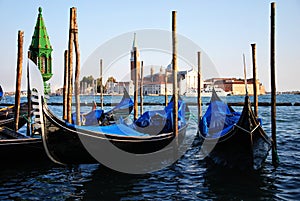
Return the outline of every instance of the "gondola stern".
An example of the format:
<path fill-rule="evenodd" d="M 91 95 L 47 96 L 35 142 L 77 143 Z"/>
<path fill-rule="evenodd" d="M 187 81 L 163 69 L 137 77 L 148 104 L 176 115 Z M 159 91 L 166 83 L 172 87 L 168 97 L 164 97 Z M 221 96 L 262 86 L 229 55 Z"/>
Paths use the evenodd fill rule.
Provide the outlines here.
<path fill-rule="evenodd" d="M 47 118 L 48 110 L 49 110 L 46 101 L 44 101 L 42 96 L 39 96 L 38 100 L 40 115 L 40 123 L 39 121 L 40 127 L 41 127 L 40 132 L 43 144 L 44 149 L 46 154 L 51 161 L 55 163 L 61 165 L 65 165 L 63 166 L 67 165 L 63 163 L 56 159 L 51 153 L 51 151 L 48 146 L 48 130 L 46 127 Z"/>

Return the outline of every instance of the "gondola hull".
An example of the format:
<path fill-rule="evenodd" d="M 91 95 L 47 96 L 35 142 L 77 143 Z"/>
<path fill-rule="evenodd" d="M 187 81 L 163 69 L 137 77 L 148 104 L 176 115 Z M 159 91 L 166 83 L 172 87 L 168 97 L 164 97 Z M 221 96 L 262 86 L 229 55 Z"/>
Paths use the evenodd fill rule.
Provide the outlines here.
<path fill-rule="evenodd" d="M 204 138 L 205 143 L 202 145 L 210 148 L 204 148 L 204 150 L 211 150 L 205 154 L 207 154 L 207 159 L 211 164 L 219 166 L 230 169 L 246 170 L 257 170 L 261 168 L 266 158 L 271 147 L 271 142 L 266 135 L 261 127 L 258 127 L 257 130 L 252 135 L 247 132 L 243 131 L 236 127 L 232 130 L 226 134 L 226 138 L 215 140 L 211 140 Z"/>
<path fill-rule="evenodd" d="M 2 126 L 12 129 L 14 129 L 15 125 L 15 123 L 14 118 L 10 118 L 6 119 L 0 120 L 0 127 L 4 127 Z M 19 129 L 24 126 L 27 122 L 27 121 L 22 115 L 19 119 L 18 129 Z"/>
<path fill-rule="evenodd" d="M 9 106 L 11 107 L 3 108 L 0 112 L 0 127 L 6 127 L 10 129 L 14 129 L 15 125 L 14 118 L 14 110 L 15 110 L 14 106 Z M 27 119 L 24 117 L 27 117 L 28 107 L 27 103 L 23 103 L 21 106 L 20 111 L 19 121 L 18 128 L 19 129 L 24 126 L 27 122 Z"/>
<path fill-rule="evenodd" d="M 248 96 L 245 97 L 245 102 L 242 113 L 240 115 L 237 122 L 233 124 L 233 119 L 227 119 L 235 115 L 234 110 L 221 101 L 218 96 L 214 93 L 208 110 L 200 122 L 200 136 L 203 138 L 202 149 L 205 153 L 206 157 L 211 164 L 226 168 L 247 171 L 258 170 L 262 167 L 265 160 L 272 145 L 270 138 L 266 134 L 257 118 L 254 115 L 252 110 L 250 101 Z M 217 127 L 211 126 L 220 120 L 223 114 L 223 121 Z M 225 124 L 230 125 L 230 126 L 225 128 Z M 214 129 L 218 127 L 218 132 Z M 209 120 L 210 124 L 206 124 Z M 213 114 L 210 117 L 209 114 Z M 212 132 L 210 134 L 210 128 Z M 213 119 L 213 115 L 215 115 Z"/>
<path fill-rule="evenodd" d="M 44 123 L 43 138 L 48 156 L 55 162 L 63 164 L 80 164 L 99 163 L 99 160 L 95 159 L 95 155 L 107 155 L 116 149 L 134 154 L 147 154 L 163 150 L 166 146 L 170 144 L 174 138 L 174 133 L 169 133 L 161 134 L 154 136 L 126 136 L 114 135 L 73 128 L 68 125 L 53 114 L 49 110 L 45 103 L 43 106 Z M 186 126 L 179 130 L 178 144 L 183 141 L 186 130 Z"/>
<path fill-rule="evenodd" d="M 48 160 L 47 156 L 45 153 L 42 141 L 42 139 L 33 138 L 29 138 L 27 139 L 18 139 L 0 140 L 0 154 L 1 152 L 0 159 L 1 163 L 6 164 L 19 163 L 24 162 L 35 161 Z"/>
<path fill-rule="evenodd" d="M 1 152 L 0 159 L 1 163 L 5 165 L 25 162 L 32 161 L 37 162 L 43 160 L 49 160 L 44 150 L 43 144 L 41 138 L 34 138 L 25 136 L 14 131 L 4 127 L 0 127 L 0 154 Z"/>

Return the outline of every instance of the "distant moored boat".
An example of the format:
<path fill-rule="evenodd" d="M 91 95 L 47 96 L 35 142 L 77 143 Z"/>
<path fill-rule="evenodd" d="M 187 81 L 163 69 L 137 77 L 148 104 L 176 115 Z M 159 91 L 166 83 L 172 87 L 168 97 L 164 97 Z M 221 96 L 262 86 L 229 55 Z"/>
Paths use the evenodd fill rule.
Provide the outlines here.
<path fill-rule="evenodd" d="M 207 86 L 206 88 L 201 90 L 201 97 L 211 97 L 212 95 L 212 91 L 213 87 L 211 86 Z M 218 87 L 214 87 L 215 91 L 216 92 L 218 96 L 222 97 L 231 95 L 231 93 L 229 92 L 225 92 L 222 88 Z M 192 90 L 188 90 L 184 95 L 188 97 L 197 97 L 197 89 L 190 89 Z"/>

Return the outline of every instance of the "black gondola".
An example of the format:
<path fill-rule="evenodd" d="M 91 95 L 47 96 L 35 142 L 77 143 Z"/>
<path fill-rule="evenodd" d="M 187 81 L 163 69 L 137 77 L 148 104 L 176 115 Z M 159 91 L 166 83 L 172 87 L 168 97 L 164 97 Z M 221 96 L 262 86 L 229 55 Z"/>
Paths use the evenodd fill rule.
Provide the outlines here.
<path fill-rule="evenodd" d="M 17 132 L 13 130 L 15 126 L 14 115 L 15 105 L 10 106 L 1 109 L 0 114 L 0 160 L 6 165 L 32 161 L 33 162 L 38 162 L 43 160 L 48 160 L 44 150 L 42 141 L 41 137 L 37 136 L 38 137 L 32 137 L 26 136 Z M 27 123 L 28 103 L 22 103 L 20 107 L 19 128 L 23 127 Z"/>
<path fill-rule="evenodd" d="M 0 127 L 0 160 L 3 165 L 15 164 L 24 162 L 28 163 L 30 161 L 34 162 L 38 162 L 48 160 L 47 156 L 44 150 L 42 140 L 43 139 L 39 138 L 28 137 L 18 133 L 6 127 Z"/>
<path fill-rule="evenodd" d="M 272 145 L 271 140 L 266 134 L 261 125 L 260 120 L 256 119 L 253 113 L 248 95 L 245 96 L 245 101 L 242 113 L 238 113 L 220 99 L 214 91 L 213 92 L 210 103 L 206 112 L 199 124 L 200 134 L 203 140 L 202 149 L 205 153 L 207 159 L 215 165 L 231 169 L 248 170 L 257 170 L 261 168 L 265 160 Z"/>
<path fill-rule="evenodd" d="M 2 100 L 3 96 L 4 95 L 3 90 L 0 84 L 0 102 Z"/>
<path fill-rule="evenodd" d="M 165 128 L 170 126 L 164 125 L 161 130 L 165 132 L 153 133 L 144 133 L 140 132 L 136 129 L 122 123 L 118 123 L 107 126 L 76 126 L 73 124 L 69 124 L 55 116 L 49 109 L 46 103 L 42 103 L 42 107 L 44 124 L 43 128 L 42 136 L 46 152 L 48 155 L 54 162 L 64 164 L 77 164 L 98 163 L 97 159 L 95 159 L 95 155 L 101 155 L 106 157 L 110 156 L 116 149 L 124 152 L 143 155 L 144 154 L 153 153 L 165 149 L 175 138 L 173 131 L 166 132 Z M 182 115 L 180 115 L 180 126 L 178 134 L 178 140 L 179 144 L 184 138 L 187 126 L 184 113 L 185 111 L 185 103 L 182 101 L 179 105 L 181 109 Z M 165 110 L 167 117 L 171 117 L 171 111 L 167 111 Z M 157 115 L 153 115 L 162 117 L 161 111 L 157 111 Z M 151 122 L 153 123 L 162 123 L 161 119 L 157 122 L 152 119 Z M 165 107 L 168 109 L 172 107 L 173 102 L 169 102 L 169 107 Z M 163 121 L 167 123 L 171 121 Z M 133 126 L 137 126 L 134 123 Z"/>
<path fill-rule="evenodd" d="M 11 106 L 10 106 L 3 108 L 0 109 L 0 127 L 6 127 L 12 129 L 14 129 L 15 124 L 14 123 L 14 116 L 15 106 L 13 105 Z M 26 103 L 22 103 L 20 106 L 20 112 L 18 128 L 19 129 L 24 126 L 27 122 L 28 106 L 28 104 Z"/>

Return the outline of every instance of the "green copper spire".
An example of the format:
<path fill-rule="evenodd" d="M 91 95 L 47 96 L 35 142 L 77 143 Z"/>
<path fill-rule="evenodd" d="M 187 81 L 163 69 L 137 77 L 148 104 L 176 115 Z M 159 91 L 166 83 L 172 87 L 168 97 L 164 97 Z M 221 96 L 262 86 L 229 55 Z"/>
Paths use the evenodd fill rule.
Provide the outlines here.
<path fill-rule="evenodd" d="M 47 82 L 52 76 L 52 56 L 51 58 L 52 49 L 45 25 L 42 14 L 42 9 L 40 6 L 38 10 L 39 12 L 36 24 L 32 38 L 31 44 L 29 48 L 30 56 L 29 56 L 32 61 L 36 63 L 40 70 L 42 74 L 43 80 L 44 81 L 45 93 L 49 93 L 50 91 L 50 86 Z"/>

